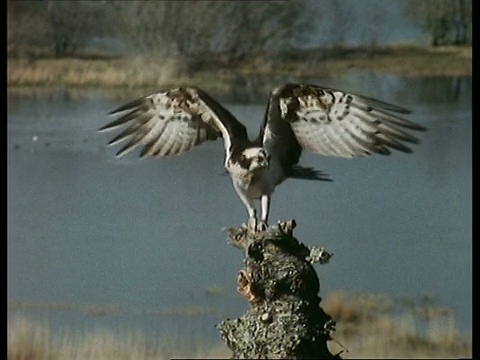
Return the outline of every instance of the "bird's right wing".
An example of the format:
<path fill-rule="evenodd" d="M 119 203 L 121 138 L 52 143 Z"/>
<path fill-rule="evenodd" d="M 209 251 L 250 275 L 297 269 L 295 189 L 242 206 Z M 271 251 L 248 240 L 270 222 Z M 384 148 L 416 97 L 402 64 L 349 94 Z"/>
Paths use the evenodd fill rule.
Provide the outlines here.
<path fill-rule="evenodd" d="M 272 92 L 268 105 L 263 126 L 260 135 L 265 146 L 280 154 L 282 160 L 296 165 L 302 149 L 316 153 L 329 156 L 351 157 L 368 156 L 375 153 L 386 155 L 390 154 L 390 148 L 408 153 L 412 151 L 405 143 L 417 144 L 419 140 L 405 130 L 424 131 L 424 127 L 398 116 L 399 113 L 410 113 L 407 109 L 378 100 L 320 86 L 304 84 L 287 84 L 277 88 Z"/>
<path fill-rule="evenodd" d="M 99 131 L 109 131 L 128 124 L 129 126 L 111 140 L 107 145 L 113 145 L 127 142 L 117 153 L 118 158 L 139 146 L 143 147 L 139 156 L 160 156 L 179 155 L 208 140 L 214 140 L 219 137 L 223 137 L 226 153 L 230 151 L 233 139 L 243 140 L 247 139 L 246 128 L 227 110 L 207 94 L 198 88 L 194 87 L 182 87 L 163 91 L 146 96 L 133 101 L 114 110 L 110 114 L 129 112 L 99 129 Z"/>

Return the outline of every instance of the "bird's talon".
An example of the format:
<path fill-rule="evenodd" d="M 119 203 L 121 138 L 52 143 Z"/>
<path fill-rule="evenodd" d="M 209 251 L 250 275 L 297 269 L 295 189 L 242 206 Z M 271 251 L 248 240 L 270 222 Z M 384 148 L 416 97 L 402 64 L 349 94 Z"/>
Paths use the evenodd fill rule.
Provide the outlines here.
<path fill-rule="evenodd" d="M 257 231 L 260 232 L 267 231 L 268 229 L 268 224 L 264 221 L 260 221 L 257 225 Z"/>
<path fill-rule="evenodd" d="M 247 228 L 249 232 L 255 233 L 257 228 L 257 220 L 255 218 L 251 218 L 248 220 L 248 224 Z"/>

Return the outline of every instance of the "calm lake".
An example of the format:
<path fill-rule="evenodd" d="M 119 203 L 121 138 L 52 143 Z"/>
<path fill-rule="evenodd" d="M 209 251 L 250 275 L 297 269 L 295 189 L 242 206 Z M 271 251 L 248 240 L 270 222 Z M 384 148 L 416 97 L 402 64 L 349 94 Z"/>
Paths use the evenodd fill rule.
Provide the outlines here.
<path fill-rule="evenodd" d="M 236 273 L 242 266 L 243 253 L 226 243 L 226 234 L 220 228 L 237 226 L 247 219 L 246 211 L 223 172 L 223 148 L 220 141 L 204 144 L 184 156 L 172 158 L 139 160 L 134 153 L 117 160 L 114 155 L 118 148 L 106 148 L 105 144 L 113 134 L 100 134 L 95 131 L 110 120 L 105 114 L 131 98 L 112 100 L 98 92 L 76 99 L 61 93 L 46 97 L 27 98 L 10 96 L 8 100 L 7 206 L 8 280 L 7 296 L 11 304 L 26 304 L 31 306 L 11 306 L 9 316 L 19 313 L 48 320 L 54 324 L 84 328 L 98 325 L 132 327 L 159 334 L 197 335 L 218 339 L 216 324 L 226 317 L 235 318 L 244 313 L 247 303 L 236 291 Z M 471 78 L 408 78 L 357 73 L 347 79 L 309 82 L 340 88 L 375 97 L 413 109 L 410 119 L 429 128 L 429 132 L 418 134 L 422 141 L 411 155 L 395 152 L 390 156 L 351 160 L 304 154 L 301 163 L 329 173 L 335 182 L 325 183 L 290 180 L 278 187 L 272 202 L 271 221 L 297 219 L 296 237 L 308 245 L 324 246 L 335 255 L 327 266 L 316 266 L 321 282 L 321 297 L 336 291 L 389 294 L 393 297 L 430 295 L 440 305 L 452 309 L 461 332 L 470 333 L 472 325 L 472 149 Z M 227 108 L 247 125 L 252 137 L 258 132 L 268 95 L 262 92 L 253 104 L 240 104 L 238 98 L 252 97 L 246 89 L 236 89 L 230 96 L 219 97 Z"/>

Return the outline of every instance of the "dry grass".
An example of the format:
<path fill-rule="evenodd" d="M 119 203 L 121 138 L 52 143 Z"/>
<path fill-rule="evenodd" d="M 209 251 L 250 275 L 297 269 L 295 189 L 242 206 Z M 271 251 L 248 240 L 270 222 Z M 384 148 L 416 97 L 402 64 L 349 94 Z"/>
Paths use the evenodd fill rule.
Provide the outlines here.
<path fill-rule="evenodd" d="M 288 58 L 275 61 L 268 57 L 263 67 L 252 61 L 253 66 L 249 63 L 242 64 L 236 70 L 249 74 L 254 75 L 260 70 L 264 74 L 293 74 L 299 77 L 327 77 L 333 74 L 343 74 L 353 70 L 361 70 L 412 77 L 419 76 L 425 77 L 442 76 L 472 76 L 472 47 L 422 47 L 410 45 L 389 45 L 387 46 L 365 47 L 341 47 L 313 50 L 302 50 Z"/>
<path fill-rule="evenodd" d="M 419 47 L 408 45 L 397 45 L 369 48 L 340 48 L 302 51 L 287 58 L 271 54 L 233 64 L 216 58 L 205 58 L 197 66 L 198 70 L 194 72 L 185 71 L 181 59 L 174 56 L 166 57 L 159 55 L 116 59 L 106 58 L 8 58 L 7 67 L 8 88 L 37 87 L 44 87 L 122 89 L 153 89 L 181 84 L 208 84 L 209 90 L 219 92 L 227 90 L 236 75 L 249 76 L 266 76 L 289 75 L 300 77 L 324 77 L 347 72 L 353 69 L 410 76 L 472 76 L 472 47 L 447 47 L 439 48 Z"/>
<path fill-rule="evenodd" d="M 472 339 L 461 335 L 457 329 L 453 315 L 449 310 L 435 305 L 434 301 L 425 297 L 419 300 L 397 301 L 383 294 L 350 294 L 338 292 L 330 295 L 322 302 L 322 306 L 337 322 L 337 329 L 333 334 L 334 340 L 329 343 L 332 353 L 340 353 L 343 358 L 465 358 L 472 357 Z M 32 308 L 55 311 L 80 311 L 90 314 L 106 316 L 128 311 L 114 306 L 81 306 L 53 304 L 49 306 L 31 303 L 27 304 L 9 301 L 9 309 L 17 311 L 17 315 L 9 317 L 7 327 L 8 334 L 7 341 L 9 360 L 64 359 L 133 359 L 137 360 L 179 358 L 227 358 L 231 356 L 230 350 L 221 344 L 213 346 L 211 340 L 202 339 L 201 335 L 197 338 L 153 338 L 140 331 L 126 330 L 113 330 L 107 327 L 100 327 L 93 330 L 85 331 L 66 328 L 54 331 L 48 323 L 33 321 L 25 315 Z M 197 316 L 188 311 L 179 313 L 188 316 Z M 170 313 L 162 310 L 161 315 Z"/>
<path fill-rule="evenodd" d="M 77 59 L 73 58 L 51 59 L 46 58 L 34 60 L 20 59 L 8 59 L 7 66 L 7 79 L 9 91 L 16 88 L 20 90 L 33 87 L 44 88 L 92 89 L 99 88 L 114 91 L 118 89 L 125 91 L 136 89 L 154 89 L 181 84 L 210 83 L 219 91 L 224 91 L 227 81 L 223 81 L 223 76 L 210 72 L 198 72 L 193 76 L 189 76 L 179 69 L 175 59 L 168 59 L 159 63 L 149 58 L 136 57 L 129 59 Z"/>
<path fill-rule="evenodd" d="M 457 329 L 453 315 L 450 311 L 430 303 L 411 303 L 408 307 L 404 304 L 399 307 L 390 297 L 380 294 L 361 294 L 353 295 L 340 292 L 332 294 L 324 300 L 323 307 L 337 322 L 337 328 L 333 336 L 335 340 L 331 344 L 331 350 L 335 353 L 343 351 L 342 358 L 463 358 L 472 357 L 472 342 L 471 338 L 462 337 Z M 421 330 L 422 324 L 425 329 Z"/>
<path fill-rule="evenodd" d="M 359 48 L 352 51 L 352 49 L 336 49 L 320 63 L 326 75 L 332 71 L 342 73 L 352 69 L 373 71 L 379 73 L 385 73 L 406 76 L 420 76 L 424 77 L 437 76 L 472 76 L 472 47 L 420 47 L 408 45 L 399 45 L 397 46 L 381 46 L 373 48 Z"/>
<path fill-rule="evenodd" d="M 35 60 L 19 59 L 8 59 L 8 84 L 18 86 L 55 86 L 59 85 L 77 87 L 141 87 L 161 84 L 179 75 L 173 59 L 158 65 L 148 59 L 137 58 L 130 59 L 98 59 L 94 60 L 88 59 L 65 58 L 55 59 L 44 58 Z"/>
<path fill-rule="evenodd" d="M 71 329 L 66 329 L 54 332 L 47 323 L 40 323 L 30 320 L 26 317 L 20 315 L 9 320 L 7 327 L 7 352 L 9 360 L 66 360 L 71 359 L 94 360 L 136 360 L 182 358 L 228 358 L 231 353 L 226 347 L 220 346 L 208 347 L 208 343 L 204 343 L 199 339 L 193 339 L 196 348 L 193 352 L 182 350 L 182 340 L 165 338 L 157 339 L 150 337 L 139 331 L 114 331 L 108 328 L 100 328 L 87 332 L 75 331 Z M 188 340 L 190 349 L 192 339 Z"/>

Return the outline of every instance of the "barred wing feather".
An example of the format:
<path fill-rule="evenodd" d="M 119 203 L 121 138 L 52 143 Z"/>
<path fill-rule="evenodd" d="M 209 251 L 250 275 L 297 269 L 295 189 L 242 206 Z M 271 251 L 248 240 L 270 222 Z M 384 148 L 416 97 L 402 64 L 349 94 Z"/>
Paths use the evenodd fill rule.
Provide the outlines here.
<path fill-rule="evenodd" d="M 374 99 L 314 85 L 288 84 L 277 88 L 272 93 L 270 99 L 262 133 L 265 135 L 263 139 L 264 143 L 271 148 L 284 146 L 282 136 L 286 129 L 286 124 L 294 134 L 301 148 L 312 152 L 330 156 L 349 157 L 368 156 L 374 153 L 385 155 L 390 154 L 390 148 L 409 153 L 411 149 L 405 143 L 417 144 L 419 140 L 405 130 L 425 131 L 425 128 L 397 115 L 409 113 L 408 109 Z"/>
<path fill-rule="evenodd" d="M 189 151 L 194 147 L 206 141 L 222 137 L 226 148 L 230 147 L 232 136 L 246 137 L 246 130 L 228 111 L 198 88 L 190 87 L 167 90 L 146 96 L 133 101 L 114 110 L 109 114 L 117 114 L 129 111 L 110 123 L 99 129 L 99 131 L 106 131 L 123 127 L 127 127 L 110 141 L 108 145 L 125 144 L 117 153 L 118 157 L 122 156 L 139 146 L 143 147 L 139 156 L 162 156 L 179 155 Z"/>

